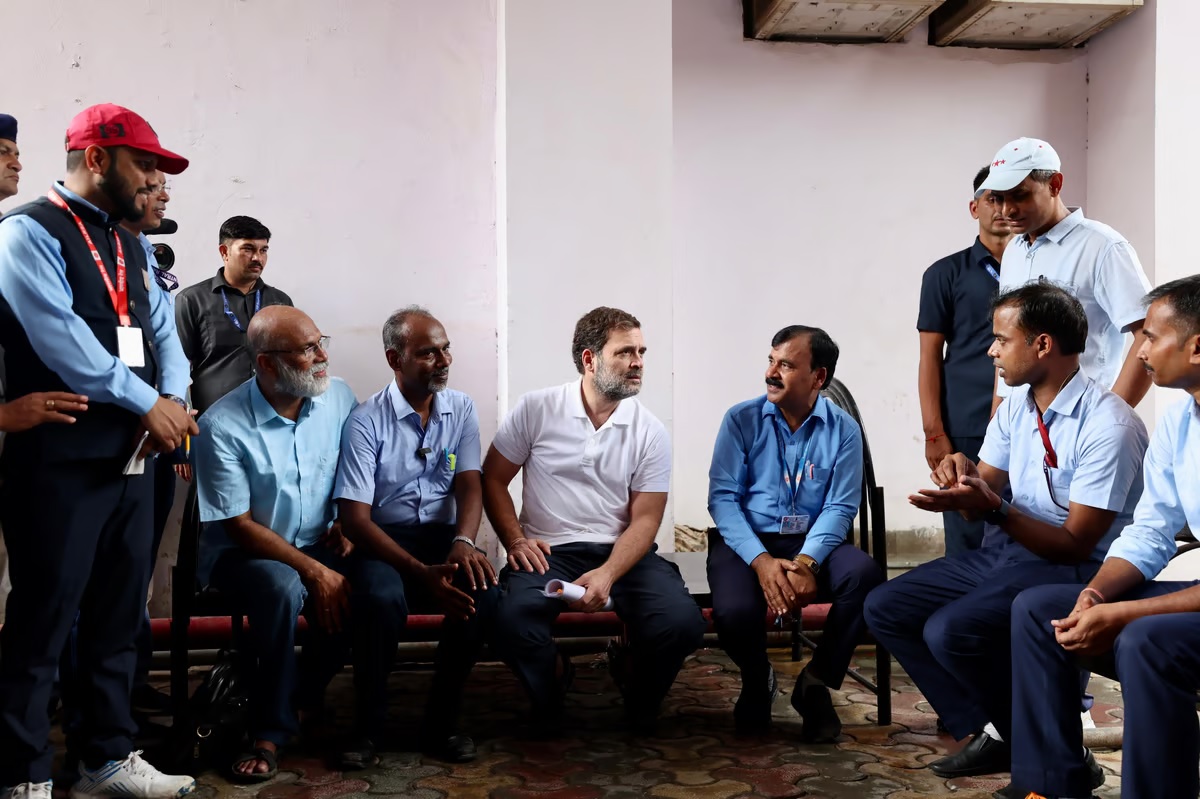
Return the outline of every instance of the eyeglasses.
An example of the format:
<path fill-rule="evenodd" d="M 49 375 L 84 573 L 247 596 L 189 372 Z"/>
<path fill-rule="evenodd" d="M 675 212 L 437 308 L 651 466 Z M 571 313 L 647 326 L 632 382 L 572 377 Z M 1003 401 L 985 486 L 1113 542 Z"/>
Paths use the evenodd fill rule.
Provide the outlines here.
<path fill-rule="evenodd" d="M 331 336 L 326 335 L 320 337 L 317 342 L 298 350 L 267 350 L 261 351 L 261 354 L 286 354 L 301 355 L 309 358 L 314 357 L 318 349 L 327 354 L 331 343 Z"/>
<path fill-rule="evenodd" d="M 1060 509 L 1069 512 L 1069 507 L 1061 505 L 1056 499 L 1051 478 L 1051 467 L 1048 461 L 1048 455 L 1043 462 L 1043 469 L 1050 498 L 1053 504 Z"/>

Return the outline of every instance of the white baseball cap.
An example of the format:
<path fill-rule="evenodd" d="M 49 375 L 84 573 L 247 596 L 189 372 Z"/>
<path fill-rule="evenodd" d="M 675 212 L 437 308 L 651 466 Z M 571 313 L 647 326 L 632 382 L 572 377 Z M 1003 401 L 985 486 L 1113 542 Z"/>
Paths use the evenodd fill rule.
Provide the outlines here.
<path fill-rule="evenodd" d="M 1035 170 L 1047 170 L 1057 172 L 1061 170 L 1061 160 L 1052 146 L 1047 142 L 1037 139 L 1023 137 L 1008 143 L 997 152 L 990 166 L 989 176 L 982 183 L 976 197 L 988 190 L 997 191 L 1009 191 L 1021 183 Z"/>

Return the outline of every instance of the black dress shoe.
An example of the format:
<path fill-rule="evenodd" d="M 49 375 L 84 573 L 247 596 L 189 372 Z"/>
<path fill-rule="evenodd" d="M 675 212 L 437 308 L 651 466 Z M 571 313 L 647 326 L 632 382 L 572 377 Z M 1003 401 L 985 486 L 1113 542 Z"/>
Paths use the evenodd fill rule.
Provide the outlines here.
<path fill-rule="evenodd" d="M 841 730 L 841 721 L 832 703 L 828 688 L 823 684 L 810 685 L 806 688 L 801 689 L 803 674 L 796 684 L 791 700 L 792 705 L 804 722 L 800 740 L 807 743 L 832 743 L 839 737 Z"/>
<path fill-rule="evenodd" d="M 343 770 L 359 770 L 369 768 L 377 764 L 376 749 L 371 739 L 366 737 L 357 737 L 348 743 L 341 752 L 339 758 L 340 765 Z"/>
<path fill-rule="evenodd" d="M 426 754 L 443 761 L 454 763 L 464 763 L 472 761 L 476 758 L 477 754 L 475 743 L 471 737 L 461 734 L 443 735 L 425 736 L 429 742 L 426 747 Z"/>
<path fill-rule="evenodd" d="M 1089 770 L 1091 778 L 1091 789 L 1100 788 L 1105 782 L 1106 774 L 1096 761 L 1091 751 L 1085 749 L 1085 763 Z M 1025 799 L 1032 790 L 1022 789 L 1011 783 L 1003 788 L 993 793 L 993 799 Z"/>
<path fill-rule="evenodd" d="M 773 668 L 769 668 L 766 686 L 744 682 L 734 709 L 735 732 L 744 735 L 759 735 L 767 732 L 770 728 L 773 701 L 778 696 L 778 681 Z"/>
<path fill-rule="evenodd" d="M 928 768 L 941 778 L 953 778 L 1009 772 L 1011 761 L 1011 750 L 1006 742 L 998 741 L 981 732 L 974 736 L 972 740 L 958 752 L 933 762 Z"/>

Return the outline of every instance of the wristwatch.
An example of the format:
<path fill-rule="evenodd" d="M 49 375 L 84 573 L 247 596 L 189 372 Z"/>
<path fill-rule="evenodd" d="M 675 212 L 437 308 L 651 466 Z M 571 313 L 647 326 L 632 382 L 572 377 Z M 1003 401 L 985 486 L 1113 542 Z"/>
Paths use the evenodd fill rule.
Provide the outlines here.
<path fill-rule="evenodd" d="M 169 400 L 187 409 L 188 406 L 187 401 L 182 398 L 175 395 L 169 394 L 161 394 L 160 396 L 164 399 Z"/>
<path fill-rule="evenodd" d="M 793 558 L 793 562 L 806 566 L 811 571 L 814 576 L 818 574 L 820 567 L 817 561 L 809 555 L 804 554 L 800 554 Z"/>
<path fill-rule="evenodd" d="M 984 521 L 992 525 L 1000 526 L 1007 520 L 1010 509 L 1010 503 L 1002 499 L 999 507 L 986 512 L 983 516 Z"/>

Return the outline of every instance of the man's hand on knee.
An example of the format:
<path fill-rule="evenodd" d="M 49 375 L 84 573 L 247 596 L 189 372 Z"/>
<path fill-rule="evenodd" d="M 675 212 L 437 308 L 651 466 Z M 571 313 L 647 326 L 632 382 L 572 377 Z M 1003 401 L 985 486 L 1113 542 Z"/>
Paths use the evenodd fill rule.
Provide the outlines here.
<path fill-rule="evenodd" d="M 543 541 L 521 537 L 507 546 L 507 560 L 509 567 L 515 571 L 526 571 L 544 574 L 548 571 L 549 566 L 547 558 L 551 551 L 550 546 Z"/>
<path fill-rule="evenodd" d="M 422 582 L 446 615 L 459 620 L 465 620 L 475 613 L 474 601 L 472 597 L 454 586 L 452 582 L 459 565 L 454 563 L 425 566 L 420 573 Z"/>
<path fill-rule="evenodd" d="M 800 568 L 790 560 L 775 558 L 765 552 L 754 559 L 751 565 L 757 576 L 769 609 L 777 615 L 783 615 L 790 612 L 796 600 L 796 593 L 787 577 L 788 572 L 795 572 Z"/>
<path fill-rule="evenodd" d="M 568 605 L 572 610 L 589 613 L 601 610 L 608 601 L 612 586 L 615 580 L 612 574 L 603 567 L 585 573 L 574 581 L 578 585 L 587 588 L 582 598 Z"/>

